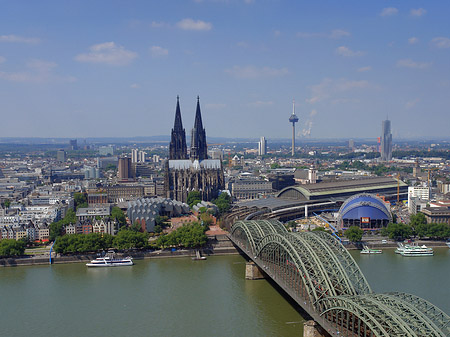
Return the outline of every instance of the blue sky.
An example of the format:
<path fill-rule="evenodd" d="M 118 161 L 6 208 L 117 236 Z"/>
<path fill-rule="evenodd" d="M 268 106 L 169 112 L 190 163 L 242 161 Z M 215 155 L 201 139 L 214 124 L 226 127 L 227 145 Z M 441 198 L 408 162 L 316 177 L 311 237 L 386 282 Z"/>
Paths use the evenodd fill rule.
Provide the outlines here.
<path fill-rule="evenodd" d="M 292 129 L 288 121 L 294 97 L 298 117 L 298 137 L 327 138 L 376 138 L 381 132 L 381 122 L 387 115 L 391 119 L 394 138 L 448 137 L 450 122 L 450 22 L 448 18 L 450 3 L 443 1 L 290 1 L 266 0 L 106 1 L 0 1 L 0 110 L 3 136 L 71 137 L 134 136 L 168 135 L 173 124 L 176 100 L 179 94 L 184 125 L 189 133 L 194 121 L 196 95 L 200 96 L 204 124 L 208 136 L 288 138 Z"/>

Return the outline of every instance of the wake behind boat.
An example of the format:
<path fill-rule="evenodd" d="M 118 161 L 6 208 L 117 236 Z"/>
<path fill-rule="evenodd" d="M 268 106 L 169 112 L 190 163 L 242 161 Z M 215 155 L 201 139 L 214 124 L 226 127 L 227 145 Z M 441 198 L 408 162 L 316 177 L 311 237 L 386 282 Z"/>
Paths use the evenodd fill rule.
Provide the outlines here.
<path fill-rule="evenodd" d="M 130 266 L 134 265 L 132 257 L 120 258 L 116 258 L 114 257 L 114 253 L 108 253 L 108 254 L 102 257 L 97 258 L 89 263 L 86 264 L 86 266 L 91 267 L 107 267 L 126 266 Z"/>

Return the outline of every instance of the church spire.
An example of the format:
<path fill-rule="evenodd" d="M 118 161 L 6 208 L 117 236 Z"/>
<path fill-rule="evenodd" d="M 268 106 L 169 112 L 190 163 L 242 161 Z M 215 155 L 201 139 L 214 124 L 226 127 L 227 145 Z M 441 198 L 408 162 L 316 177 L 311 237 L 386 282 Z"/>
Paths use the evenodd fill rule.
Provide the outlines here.
<path fill-rule="evenodd" d="M 195 120 L 191 135 L 191 146 L 190 157 L 193 161 L 194 159 L 200 160 L 207 159 L 207 152 L 206 133 L 202 123 L 201 113 L 199 100 L 199 96 L 197 96 L 197 103 Z"/>
<path fill-rule="evenodd" d="M 179 103 L 179 96 L 177 96 L 177 101 L 175 118 L 174 127 L 171 134 L 171 140 L 169 150 L 169 160 L 182 159 L 187 159 L 187 149 L 186 142 L 185 129 L 183 128 L 181 116 L 181 111 Z"/>

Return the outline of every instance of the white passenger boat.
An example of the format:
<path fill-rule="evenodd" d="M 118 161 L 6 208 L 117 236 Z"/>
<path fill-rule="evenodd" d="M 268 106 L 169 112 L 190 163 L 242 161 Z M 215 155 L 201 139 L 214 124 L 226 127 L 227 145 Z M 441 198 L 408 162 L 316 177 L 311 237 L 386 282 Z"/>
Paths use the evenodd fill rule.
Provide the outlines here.
<path fill-rule="evenodd" d="M 450 241 L 447 241 L 446 244 L 450 249 Z"/>
<path fill-rule="evenodd" d="M 91 267 L 107 267 L 126 266 L 130 266 L 134 265 L 132 257 L 120 258 L 116 258 L 109 256 L 103 256 L 91 261 L 91 262 L 86 264 L 86 266 Z"/>
<path fill-rule="evenodd" d="M 432 248 L 427 247 L 426 245 L 419 246 L 407 245 L 400 244 L 397 245 L 399 246 L 395 252 L 402 255 L 403 256 L 433 256 L 434 252 Z"/>
<path fill-rule="evenodd" d="M 367 246 L 363 246 L 363 248 L 360 253 L 363 254 L 381 254 L 382 252 L 382 250 L 378 249 L 372 249 Z"/>

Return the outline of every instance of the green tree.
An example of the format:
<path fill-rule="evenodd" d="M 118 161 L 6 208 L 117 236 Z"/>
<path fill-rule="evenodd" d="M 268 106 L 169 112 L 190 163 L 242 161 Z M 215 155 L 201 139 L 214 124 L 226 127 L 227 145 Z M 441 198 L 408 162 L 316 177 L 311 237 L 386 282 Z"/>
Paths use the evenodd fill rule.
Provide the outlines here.
<path fill-rule="evenodd" d="M 8 239 L 4 239 L 0 241 L 0 257 L 5 257 L 20 256 L 24 254 L 25 248 L 25 241 L 20 240 Z"/>
<path fill-rule="evenodd" d="M 126 224 L 126 217 L 124 213 L 119 207 L 115 206 L 111 208 L 111 218 L 115 219 L 119 224 L 119 226 L 122 226 Z"/>
<path fill-rule="evenodd" d="M 363 232 L 358 226 L 351 226 L 351 227 L 347 229 L 344 233 L 345 236 L 352 242 L 359 242 L 362 240 Z"/>
<path fill-rule="evenodd" d="M 187 203 L 191 208 L 198 203 L 202 201 L 201 194 L 199 191 L 190 191 L 187 198 Z"/>
<path fill-rule="evenodd" d="M 113 243 L 115 248 L 122 249 L 130 249 L 135 248 L 139 249 L 148 247 L 148 240 L 149 236 L 148 233 L 143 233 L 127 229 L 125 227 L 118 232 L 118 234 L 114 238 Z"/>
<path fill-rule="evenodd" d="M 228 211 L 231 207 L 231 198 L 229 194 L 227 193 L 221 193 L 217 199 L 212 200 L 213 203 L 218 207 L 219 211 L 219 215 L 221 215 Z"/>
<path fill-rule="evenodd" d="M 6 199 L 3 203 L 4 207 L 7 209 L 10 207 L 11 201 L 8 199 Z"/>
<path fill-rule="evenodd" d="M 387 234 L 391 240 L 392 239 L 401 240 L 405 238 L 409 238 L 413 233 L 413 229 L 408 225 L 401 223 L 389 223 L 386 229 L 382 231 L 382 233 Z"/>
<path fill-rule="evenodd" d="M 87 194 L 78 192 L 76 193 L 74 193 L 74 197 L 75 207 L 76 209 L 80 208 L 84 208 L 88 207 L 87 198 Z"/>

